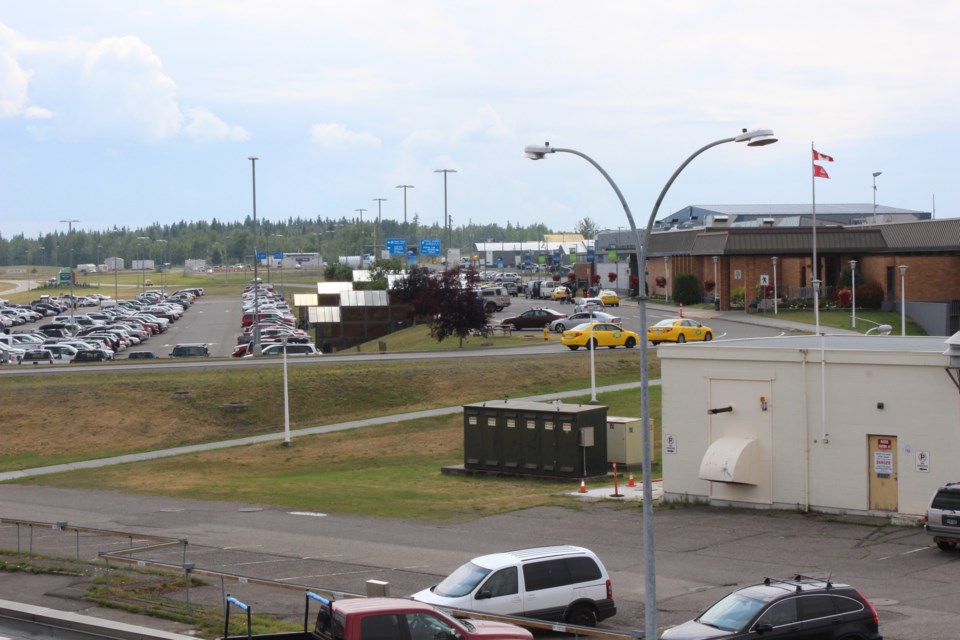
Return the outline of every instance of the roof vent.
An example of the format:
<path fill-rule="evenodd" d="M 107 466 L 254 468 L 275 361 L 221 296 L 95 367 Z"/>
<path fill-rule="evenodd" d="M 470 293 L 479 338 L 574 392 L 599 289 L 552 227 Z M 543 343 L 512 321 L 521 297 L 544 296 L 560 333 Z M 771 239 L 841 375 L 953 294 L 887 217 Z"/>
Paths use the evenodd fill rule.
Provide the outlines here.
<path fill-rule="evenodd" d="M 761 222 L 762 226 L 774 226 L 775 224 L 775 219 L 773 218 L 763 218 Z"/>
<path fill-rule="evenodd" d="M 709 226 L 723 226 L 729 224 L 729 216 L 725 215 L 714 215 L 709 218 Z"/>

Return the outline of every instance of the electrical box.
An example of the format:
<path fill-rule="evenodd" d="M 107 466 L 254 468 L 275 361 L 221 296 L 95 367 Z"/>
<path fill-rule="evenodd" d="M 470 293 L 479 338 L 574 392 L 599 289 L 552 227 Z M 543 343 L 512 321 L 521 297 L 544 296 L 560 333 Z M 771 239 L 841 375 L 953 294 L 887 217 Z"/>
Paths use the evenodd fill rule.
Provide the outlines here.
<path fill-rule="evenodd" d="M 464 406 L 464 468 L 514 474 L 572 478 L 605 476 L 607 470 L 606 416 L 607 406 L 509 401 L 494 401 Z"/>
<path fill-rule="evenodd" d="M 606 420 L 606 449 L 608 462 L 626 465 L 642 465 L 642 418 L 609 416 Z"/>

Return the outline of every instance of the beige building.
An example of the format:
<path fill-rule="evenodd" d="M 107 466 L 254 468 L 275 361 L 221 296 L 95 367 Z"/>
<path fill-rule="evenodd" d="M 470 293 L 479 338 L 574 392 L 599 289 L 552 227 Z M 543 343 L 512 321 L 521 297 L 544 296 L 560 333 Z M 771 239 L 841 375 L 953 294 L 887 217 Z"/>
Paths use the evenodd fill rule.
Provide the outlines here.
<path fill-rule="evenodd" d="M 935 488 L 947 482 L 960 480 L 960 385 L 943 337 L 837 336 L 784 337 L 659 346 L 663 391 L 663 500 L 703 500 L 712 504 L 899 517 L 922 515 Z"/>

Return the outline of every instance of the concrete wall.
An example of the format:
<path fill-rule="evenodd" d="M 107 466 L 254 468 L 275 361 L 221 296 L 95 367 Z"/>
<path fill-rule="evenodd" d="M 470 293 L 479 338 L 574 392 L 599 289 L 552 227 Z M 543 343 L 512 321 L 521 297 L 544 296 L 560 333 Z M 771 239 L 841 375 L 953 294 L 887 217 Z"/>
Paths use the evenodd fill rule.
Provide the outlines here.
<path fill-rule="evenodd" d="M 943 483 L 957 480 L 955 460 L 960 459 L 960 393 L 944 371 L 947 361 L 943 354 L 878 351 L 845 349 L 829 350 L 790 348 L 790 338 L 783 338 L 781 348 L 750 348 L 750 341 L 740 341 L 744 347 L 705 345 L 660 346 L 663 393 L 663 434 L 674 438 L 676 453 L 663 453 L 665 499 L 696 498 L 714 502 L 857 513 L 870 513 L 869 483 L 871 470 L 867 439 L 870 434 L 897 438 L 897 512 L 922 515 L 932 492 Z M 698 476 L 701 460 L 713 440 L 725 434 L 754 438 L 760 443 L 760 480 L 755 486 L 703 481 Z M 918 450 L 929 453 L 929 470 L 921 471 L 915 463 Z M 708 415 L 707 409 L 733 405 L 733 412 Z M 767 412 L 762 411 L 760 397 L 767 402 Z"/>

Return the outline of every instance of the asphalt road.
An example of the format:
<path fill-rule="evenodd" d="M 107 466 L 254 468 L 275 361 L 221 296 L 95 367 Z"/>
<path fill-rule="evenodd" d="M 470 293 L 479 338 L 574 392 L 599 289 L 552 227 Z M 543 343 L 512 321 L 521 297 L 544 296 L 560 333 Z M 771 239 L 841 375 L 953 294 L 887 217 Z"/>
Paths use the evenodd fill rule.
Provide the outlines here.
<path fill-rule="evenodd" d="M 486 518 L 447 522 L 393 521 L 318 513 L 296 513 L 260 505 L 196 501 L 0 484 L 1 516 L 188 538 L 190 542 L 185 560 L 199 567 L 362 593 L 366 579 L 389 581 L 391 595 L 405 595 L 428 586 L 469 558 L 493 551 L 557 543 L 580 544 L 596 551 L 610 572 L 620 613 L 602 626 L 621 630 L 642 629 L 643 573 L 641 538 L 642 512 L 638 505 L 614 502 L 584 503 L 578 508 L 537 508 Z M 658 626 L 666 627 L 689 618 L 737 586 L 798 573 L 826 576 L 857 586 L 876 606 L 886 640 L 953 639 L 960 620 L 955 606 L 960 554 L 939 552 L 921 530 L 869 518 L 846 519 L 828 516 L 687 506 L 656 511 L 655 520 Z M 281 590 L 264 591 L 232 582 L 226 591 L 257 605 L 257 610 L 302 614 L 302 595 Z M 45 554 L 50 545 L 62 545 L 64 553 L 73 554 L 74 537 L 36 529 L 34 547 Z M 217 605 L 222 595 L 219 584 L 191 591 L 191 601 Z M 23 598 L 39 598 L 52 607 L 56 600 L 17 588 L 15 576 L 0 581 L 0 598 L 10 589 Z M 8 547 L 15 532 L 8 526 L 0 528 L 0 539 Z M 168 552 L 167 561 L 181 562 L 180 550 Z M 84 547 L 84 554 L 96 555 L 97 549 Z"/>

